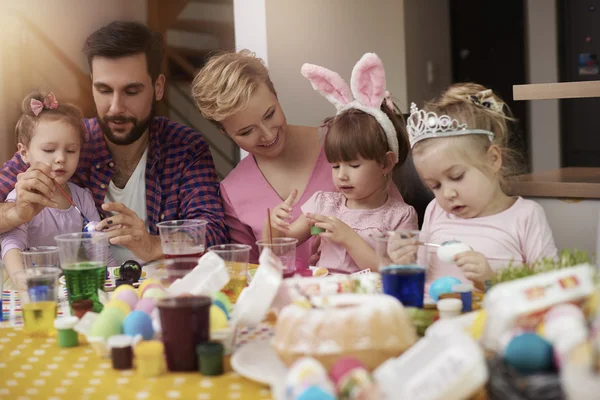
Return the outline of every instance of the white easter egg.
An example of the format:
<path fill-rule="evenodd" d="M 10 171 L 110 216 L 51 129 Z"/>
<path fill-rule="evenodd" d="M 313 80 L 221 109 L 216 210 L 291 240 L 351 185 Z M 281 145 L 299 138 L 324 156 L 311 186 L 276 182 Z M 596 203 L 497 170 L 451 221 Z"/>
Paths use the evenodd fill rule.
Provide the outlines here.
<path fill-rule="evenodd" d="M 456 255 L 460 253 L 473 250 L 470 246 L 463 242 L 455 241 L 449 241 L 443 243 L 437 250 L 437 255 L 440 260 L 447 263 L 453 263 Z"/>

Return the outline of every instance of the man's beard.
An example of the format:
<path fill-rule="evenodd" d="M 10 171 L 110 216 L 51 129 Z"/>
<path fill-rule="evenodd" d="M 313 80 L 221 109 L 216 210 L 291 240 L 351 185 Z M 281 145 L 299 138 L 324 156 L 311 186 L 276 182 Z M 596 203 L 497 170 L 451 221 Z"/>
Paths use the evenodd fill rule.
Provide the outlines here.
<path fill-rule="evenodd" d="M 155 102 L 153 101 L 151 110 L 147 117 L 140 121 L 138 121 L 136 117 L 116 116 L 106 116 L 102 118 L 98 118 L 99 125 L 106 137 L 110 142 L 116 145 L 129 145 L 137 141 L 149 127 L 155 115 Z M 108 124 L 109 122 L 124 123 L 131 122 L 133 126 L 128 133 L 123 136 L 118 136 L 113 132 Z"/>

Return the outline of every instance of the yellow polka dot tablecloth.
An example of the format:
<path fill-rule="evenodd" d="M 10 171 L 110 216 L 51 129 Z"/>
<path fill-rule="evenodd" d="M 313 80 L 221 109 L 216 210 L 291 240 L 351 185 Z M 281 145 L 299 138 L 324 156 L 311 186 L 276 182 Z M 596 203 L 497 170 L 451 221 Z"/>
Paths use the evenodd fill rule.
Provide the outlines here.
<path fill-rule="evenodd" d="M 103 399 L 108 400 L 153 399 L 185 399 L 218 400 L 240 399 L 265 400 L 272 398 L 269 387 L 251 381 L 232 372 L 216 377 L 204 377 L 199 372 L 179 373 L 167 373 L 159 377 L 151 378 L 138 376 L 135 369 L 123 371 L 113 370 L 111 359 L 99 357 L 88 344 L 84 344 L 73 348 L 63 349 L 58 346 L 56 337 L 41 338 L 37 337 L 29 337 L 22 331 L 19 304 L 13 301 L 11 306 L 5 303 L 10 294 L 4 296 L 4 317 L 13 316 L 0 323 L 0 399 L 31 400 L 35 399 L 54 400 Z M 253 329 L 241 328 L 238 334 L 237 347 L 254 340 L 264 340 L 272 335 L 271 326 L 264 325 Z"/>

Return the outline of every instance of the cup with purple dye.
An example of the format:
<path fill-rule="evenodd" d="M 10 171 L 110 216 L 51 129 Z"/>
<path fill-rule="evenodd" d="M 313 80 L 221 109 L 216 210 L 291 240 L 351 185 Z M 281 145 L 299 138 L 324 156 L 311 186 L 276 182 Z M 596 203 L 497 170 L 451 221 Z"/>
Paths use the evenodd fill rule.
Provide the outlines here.
<path fill-rule="evenodd" d="M 295 275 L 296 269 L 296 247 L 298 243 L 298 240 L 294 238 L 288 238 L 284 237 L 282 238 L 273 238 L 271 241 L 267 240 L 260 240 L 256 242 L 259 254 L 262 254 L 263 249 L 268 248 L 272 251 L 272 253 L 280 259 L 283 266 L 283 278 L 289 278 Z"/>

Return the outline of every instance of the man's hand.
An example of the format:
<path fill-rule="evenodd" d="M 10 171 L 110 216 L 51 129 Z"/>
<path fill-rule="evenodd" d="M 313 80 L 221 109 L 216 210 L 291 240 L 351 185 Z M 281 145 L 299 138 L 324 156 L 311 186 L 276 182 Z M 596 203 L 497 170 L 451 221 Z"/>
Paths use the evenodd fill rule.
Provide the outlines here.
<path fill-rule="evenodd" d="M 53 200 L 55 189 L 54 174 L 50 166 L 44 163 L 39 162 L 17 176 L 17 181 L 15 185 L 16 195 L 15 214 L 22 224 L 30 221 L 46 207 L 58 207 L 58 204 Z"/>
<path fill-rule="evenodd" d="M 107 233 L 111 244 L 124 246 L 134 253 L 134 255 L 143 261 L 149 261 L 161 258 L 163 254 L 159 236 L 153 235 L 149 233 L 143 220 L 139 218 L 135 212 L 127 208 L 121 203 L 106 203 L 101 206 L 104 211 L 115 213 L 116 214 L 103 220 L 96 226 L 96 230 Z"/>

